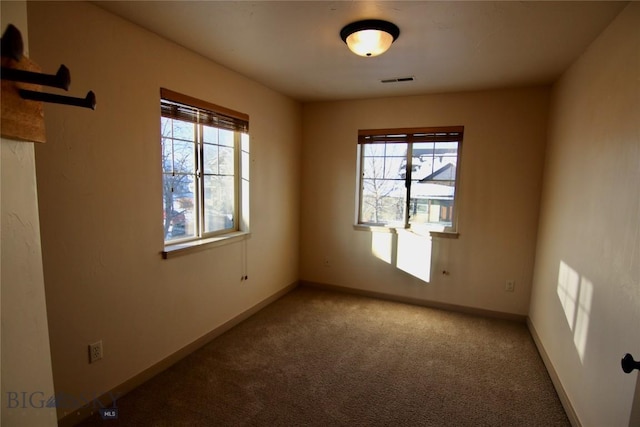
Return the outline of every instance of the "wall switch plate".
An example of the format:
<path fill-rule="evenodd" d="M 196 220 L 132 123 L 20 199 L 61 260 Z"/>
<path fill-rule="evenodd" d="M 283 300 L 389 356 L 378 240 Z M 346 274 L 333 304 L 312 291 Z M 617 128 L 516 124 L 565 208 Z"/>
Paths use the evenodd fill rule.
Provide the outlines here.
<path fill-rule="evenodd" d="M 102 342 L 101 340 L 97 342 L 92 344 L 89 344 L 88 349 L 89 347 L 89 363 L 93 363 L 103 358 L 103 351 Z"/>
<path fill-rule="evenodd" d="M 514 292 L 515 286 L 515 280 L 507 280 L 505 284 L 505 291 L 508 292 Z"/>

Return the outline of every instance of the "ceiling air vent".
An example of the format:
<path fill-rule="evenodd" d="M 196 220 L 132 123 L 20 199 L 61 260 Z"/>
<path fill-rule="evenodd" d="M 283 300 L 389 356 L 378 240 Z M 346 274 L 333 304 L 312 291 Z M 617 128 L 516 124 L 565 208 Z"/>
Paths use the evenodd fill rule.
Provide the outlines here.
<path fill-rule="evenodd" d="M 384 79 L 380 81 L 383 83 L 388 83 L 405 82 L 414 81 L 414 77 L 412 76 L 408 77 L 402 77 L 398 78 Z"/>

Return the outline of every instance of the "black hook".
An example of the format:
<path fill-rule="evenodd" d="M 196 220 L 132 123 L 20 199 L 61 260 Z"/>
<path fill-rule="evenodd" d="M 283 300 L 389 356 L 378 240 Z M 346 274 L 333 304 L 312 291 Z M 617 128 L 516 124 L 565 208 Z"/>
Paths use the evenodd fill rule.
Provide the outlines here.
<path fill-rule="evenodd" d="M 89 108 L 95 111 L 96 102 L 96 98 L 93 91 L 88 91 L 86 98 L 78 98 L 65 96 L 21 89 L 19 92 L 23 99 L 46 102 L 68 105 Z"/>
<path fill-rule="evenodd" d="M 3 34 L 0 42 L 1 56 L 4 57 L 9 57 L 19 62 L 23 55 L 23 42 L 20 31 L 13 25 L 9 24 L 7 28 Z"/>
<path fill-rule="evenodd" d="M 635 361 L 632 355 L 628 353 L 627 352 L 621 361 L 622 370 L 626 373 L 630 373 L 635 369 L 636 369 L 640 370 L 640 361 Z"/>
<path fill-rule="evenodd" d="M 55 75 L 50 75 L 34 72 L 2 67 L 1 74 L 2 79 L 42 85 L 68 90 L 70 83 L 70 73 L 68 69 L 65 65 L 61 65 L 58 71 Z"/>

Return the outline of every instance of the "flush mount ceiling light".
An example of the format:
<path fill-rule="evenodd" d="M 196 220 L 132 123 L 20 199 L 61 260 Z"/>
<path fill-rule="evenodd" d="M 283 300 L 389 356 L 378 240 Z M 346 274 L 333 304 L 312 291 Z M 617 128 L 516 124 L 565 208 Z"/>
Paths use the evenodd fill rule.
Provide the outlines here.
<path fill-rule="evenodd" d="M 400 32 L 399 28 L 395 24 L 385 21 L 384 20 L 365 20 L 354 22 L 345 26 L 340 33 L 341 38 L 347 45 L 351 51 L 358 55 L 368 57 L 377 56 L 385 52 L 398 37 Z"/>

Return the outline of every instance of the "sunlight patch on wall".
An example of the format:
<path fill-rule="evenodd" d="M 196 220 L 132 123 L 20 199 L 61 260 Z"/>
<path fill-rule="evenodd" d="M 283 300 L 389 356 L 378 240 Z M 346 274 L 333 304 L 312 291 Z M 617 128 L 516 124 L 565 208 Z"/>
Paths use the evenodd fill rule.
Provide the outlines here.
<path fill-rule="evenodd" d="M 566 317 L 572 331 L 574 326 L 575 312 L 577 307 L 577 303 L 579 288 L 579 274 L 562 261 L 561 261 L 559 270 L 557 292 Z"/>
<path fill-rule="evenodd" d="M 569 326 L 573 334 L 573 341 L 581 361 L 584 362 L 584 357 L 587 343 L 591 310 L 593 298 L 593 283 L 587 278 L 582 276 L 575 270 L 561 260 L 559 268 L 557 290 L 558 296 Z"/>
<path fill-rule="evenodd" d="M 582 276 L 580 283 L 580 288 L 578 304 L 578 309 L 576 315 L 576 321 L 574 331 L 574 343 L 582 361 L 583 361 L 587 342 L 589 327 L 590 314 L 593 295 L 593 286 L 592 282 Z"/>
<path fill-rule="evenodd" d="M 391 233 L 376 233 L 372 233 L 372 253 L 378 258 L 390 264 L 394 263 L 393 262 L 393 253 L 394 241 L 395 235 Z"/>
<path fill-rule="evenodd" d="M 426 282 L 429 282 L 430 276 L 431 254 L 432 243 L 431 238 L 419 235 L 402 229 L 398 234 L 398 246 L 396 267 Z"/>
<path fill-rule="evenodd" d="M 408 230 L 398 230 L 394 233 L 382 232 L 371 232 L 371 248 L 372 254 L 381 260 L 423 281 L 428 283 L 430 279 L 432 247 L 432 242 L 429 236 L 420 235 Z"/>

